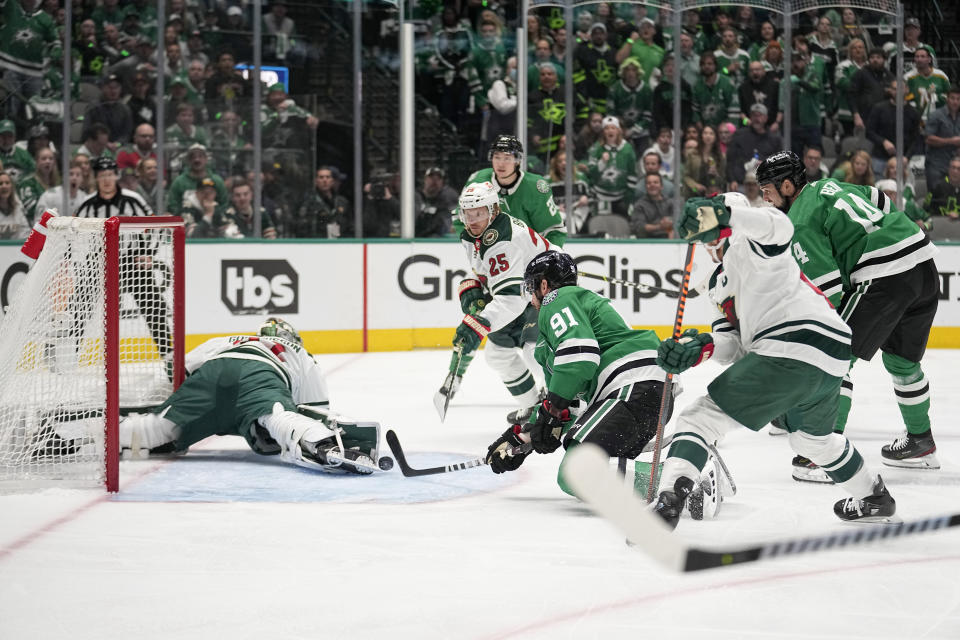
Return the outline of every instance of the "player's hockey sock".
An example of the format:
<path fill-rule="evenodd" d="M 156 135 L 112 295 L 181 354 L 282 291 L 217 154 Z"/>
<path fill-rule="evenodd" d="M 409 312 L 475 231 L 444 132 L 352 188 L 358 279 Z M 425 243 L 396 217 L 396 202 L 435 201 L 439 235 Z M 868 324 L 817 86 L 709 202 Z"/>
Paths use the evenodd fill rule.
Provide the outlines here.
<path fill-rule="evenodd" d="M 848 372 L 842 380 L 841 391 L 838 401 L 838 406 L 837 419 L 834 428 L 834 433 L 843 433 L 844 431 L 852 403 L 853 384 Z"/>
<path fill-rule="evenodd" d="M 930 402 L 929 385 L 919 364 L 898 356 L 883 352 L 882 357 L 883 364 L 893 379 L 894 390 L 903 421 L 908 432 L 912 434 L 921 434 L 930 430 L 929 408 Z"/>

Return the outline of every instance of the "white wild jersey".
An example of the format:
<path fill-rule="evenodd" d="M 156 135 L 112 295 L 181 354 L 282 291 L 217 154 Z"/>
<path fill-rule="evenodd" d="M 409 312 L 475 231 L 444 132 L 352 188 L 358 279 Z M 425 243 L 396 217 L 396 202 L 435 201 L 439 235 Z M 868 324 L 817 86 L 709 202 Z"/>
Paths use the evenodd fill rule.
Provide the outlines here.
<path fill-rule="evenodd" d="M 300 344 L 277 337 L 266 337 L 249 335 L 213 338 L 208 340 L 186 354 L 184 359 L 187 372 L 192 373 L 209 360 L 225 358 L 239 360 L 248 360 L 261 362 L 275 369 L 290 389 L 293 401 L 297 404 L 308 404 L 328 407 L 329 398 L 325 377 L 310 353 Z"/>
<path fill-rule="evenodd" d="M 786 215 L 772 207 L 752 208 L 741 194 L 729 193 L 723 196 L 731 214 L 729 222 L 732 232 L 721 263 L 710 278 L 709 297 L 719 312 L 719 319 L 713 322 L 712 333 L 715 345 L 714 358 L 727 364 L 750 352 L 765 356 L 795 359 L 813 365 L 832 375 L 843 376 L 849 369 L 849 350 L 851 331 L 824 295 L 803 275 L 790 250 L 794 227 Z"/>
<path fill-rule="evenodd" d="M 486 305 L 481 314 L 490 324 L 492 332 L 501 329 L 523 313 L 530 301 L 523 291 L 523 277 L 527 264 L 540 253 L 556 248 L 524 223 L 501 212 L 478 238 L 474 238 L 465 230 L 460 234 L 471 268 L 493 297 L 492 301 Z"/>

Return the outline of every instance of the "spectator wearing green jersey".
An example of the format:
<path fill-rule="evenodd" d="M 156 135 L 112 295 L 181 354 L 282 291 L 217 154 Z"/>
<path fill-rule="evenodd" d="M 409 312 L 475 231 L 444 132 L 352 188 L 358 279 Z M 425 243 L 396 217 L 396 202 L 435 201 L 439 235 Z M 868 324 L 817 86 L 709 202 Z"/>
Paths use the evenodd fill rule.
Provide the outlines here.
<path fill-rule="evenodd" d="M 603 137 L 588 151 L 588 177 L 598 199 L 598 213 L 603 214 L 614 213 L 629 219 L 637 177 L 635 173 L 636 157 L 632 146 L 624 138 L 619 119 L 615 116 L 606 116 L 603 120 Z"/>
<path fill-rule="evenodd" d="M 606 104 L 610 115 L 618 116 L 625 131 L 625 136 L 634 147 L 635 152 L 647 148 L 650 142 L 652 92 L 648 84 L 644 83 L 642 67 L 639 61 L 633 58 L 628 58 L 620 65 L 619 72 L 620 79 L 611 86 Z"/>
<path fill-rule="evenodd" d="M 931 47 L 924 45 L 914 53 L 914 69 L 905 74 L 906 89 L 905 98 L 919 113 L 921 120 L 925 123 L 932 112 L 946 103 L 946 99 L 950 84 L 950 80 L 945 72 L 933 66 L 933 56 Z"/>
<path fill-rule="evenodd" d="M 11 120 L 1 120 L 0 125 L 0 164 L 15 183 L 22 177 L 33 172 L 36 167 L 35 161 L 26 150 L 16 145 L 16 124 Z"/>
<path fill-rule="evenodd" d="M 700 64 L 701 76 L 692 89 L 692 108 L 693 122 L 700 127 L 706 125 L 717 126 L 724 122 L 733 122 L 737 120 L 740 108 L 736 89 L 729 78 L 718 73 L 718 68 L 715 54 L 711 52 L 704 52 L 700 58 Z"/>
<path fill-rule="evenodd" d="M 720 35 L 721 39 L 720 47 L 713 52 L 721 74 L 729 77 L 735 86 L 739 85 L 746 75 L 748 64 L 750 60 L 749 54 L 739 46 L 736 30 L 731 26 L 724 28 Z"/>
<path fill-rule="evenodd" d="M 644 77 L 648 79 L 653 77 L 654 71 L 659 68 L 664 56 L 664 49 L 654 42 L 654 37 L 656 33 L 656 25 L 652 19 L 645 17 L 640 22 L 637 30 L 632 32 L 629 38 L 625 40 L 623 44 L 616 54 L 616 63 L 621 63 L 628 57 L 633 57 L 640 61 L 644 71 Z"/>

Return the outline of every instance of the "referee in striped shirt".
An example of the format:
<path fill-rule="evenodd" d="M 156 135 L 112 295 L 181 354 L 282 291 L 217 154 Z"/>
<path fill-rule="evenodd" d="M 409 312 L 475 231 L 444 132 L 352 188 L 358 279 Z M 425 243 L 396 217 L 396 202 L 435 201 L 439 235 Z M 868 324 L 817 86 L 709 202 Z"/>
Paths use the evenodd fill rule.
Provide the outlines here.
<path fill-rule="evenodd" d="M 158 248 L 157 238 L 148 231 L 134 236 L 125 234 L 121 237 L 120 256 L 120 284 L 121 294 L 130 293 L 146 323 L 160 356 L 171 364 L 172 345 L 168 317 L 168 308 L 164 294 L 169 285 L 159 285 L 153 271 L 166 265 L 153 261 Z M 113 158 L 102 156 L 91 162 L 97 184 L 97 193 L 82 203 L 74 215 L 81 218 L 107 218 L 115 216 L 152 216 L 153 212 L 138 193 L 118 187 L 119 175 L 118 165 Z M 83 328 L 92 313 L 92 304 L 81 304 L 74 322 L 73 333 L 78 337 L 83 335 Z M 173 368 L 168 366 L 168 377 Z"/>
<path fill-rule="evenodd" d="M 76 212 L 74 217 L 93 218 L 107 218 L 115 216 L 152 216 L 152 211 L 140 195 L 132 190 L 118 188 L 119 172 L 117 163 L 113 158 L 102 156 L 95 159 L 92 163 L 92 167 L 97 185 L 97 193 L 83 202 Z"/>

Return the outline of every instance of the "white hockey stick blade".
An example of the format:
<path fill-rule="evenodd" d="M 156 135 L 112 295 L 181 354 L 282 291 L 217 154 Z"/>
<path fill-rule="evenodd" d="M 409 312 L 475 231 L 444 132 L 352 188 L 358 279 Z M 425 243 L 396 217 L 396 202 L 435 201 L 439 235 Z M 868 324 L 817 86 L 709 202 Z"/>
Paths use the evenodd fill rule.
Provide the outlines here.
<path fill-rule="evenodd" d="M 645 500 L 634 491 L 632 486 L 626 483 L 615 473 L 611 472 L 608 455 L 598 446 L 589 443 L 576 446 L 568 452 L 564 464 L 567 479 L 577 496 L 585 502 L 600 515 L 611 522 L 626 535 L 629 543 L 638 545 L 648 554 L 667 568 L 677 571 L 683 571 L 687 550 L 664 522 L 651 511 Z"/>
<path fill-rule="evenodd" d="M 848 547 L 889 539 L 933 532 L 940 529 L 960 526 L 960 514 L 950 514 L 894 524 L 870 524 L 847 530 L 765 542 L 731 548 L 697 548 L 686 545 L 650 510 L 649 506 L 611 471 L 606 453 L 594 445 L 583 444 L 569 451 L 565 460 L 566 478 L 575 493 L 596 511 L 626 534 L 629 541 L 666 567 L 675 571 L 689 572 L 753 562 L 781 557 Z"/>

